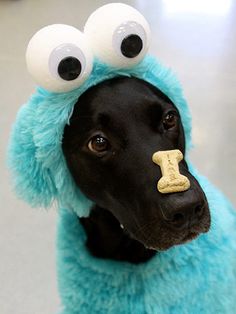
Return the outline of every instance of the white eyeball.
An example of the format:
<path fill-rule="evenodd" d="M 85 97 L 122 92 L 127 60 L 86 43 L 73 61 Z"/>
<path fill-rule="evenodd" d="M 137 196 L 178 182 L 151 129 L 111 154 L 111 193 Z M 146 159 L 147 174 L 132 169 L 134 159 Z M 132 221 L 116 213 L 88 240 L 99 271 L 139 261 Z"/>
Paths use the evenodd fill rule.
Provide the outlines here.
<path fill-rule="evenodd" d="M 77 29 L 71 26 L 60 24 L 55 24 L 43 28 L 36 33 L 29 42 L 26 53 L 26 59 L 28 71 L 39 85 L 50 91 L 57 92 L 65 92 L 73 90 L 81 85 L 92 71 L 93 58 L 84 35 Z"/>
<path fill-rule="evenodd" d="M 94 56 L 98 57 L 103 62 L 115 67 L 128 68 L 140 62 L 144 57 L 148 49 L 150 40 L 150 29 L 148 24 L 144 17 L 135 9 L 127 5 L 119 3 L 112 3 L 101 7 L 91 14 L 85 25 L 84 32 L 89 44 L 93 51 Z"/>

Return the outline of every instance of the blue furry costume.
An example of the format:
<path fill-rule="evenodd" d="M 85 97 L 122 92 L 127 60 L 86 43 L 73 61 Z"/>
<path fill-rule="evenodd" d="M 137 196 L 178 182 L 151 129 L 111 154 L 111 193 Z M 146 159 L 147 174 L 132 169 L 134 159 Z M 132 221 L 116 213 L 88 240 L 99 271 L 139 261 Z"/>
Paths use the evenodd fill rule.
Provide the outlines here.
<path fill-rule="evenodd" d="M 62 314 L 88 314 L 93 313 L 128 314 L 195 314 L 202 313 L 206 314 L 217 313 L 231 314 L 236 313 L 236 212 L 227 199 L 188 163 L 191 172 L 199 182 L 206 195 L 210 209 L 212 222 L 210 231 L 187 244 L 175 247 L 157 254 L 148 262 L 138 265 L 96 258 L 90 255 L 85 246 L 86 236 L 76 217 L 88 216 L 92 203 L 80 191 L 74 182 L 65 162 L 61 146 L 63 131 L 72 114 L 74 105 L 82 93 L 91 87 L 105 80 L 119 76 L 133 76 L 144 80 L 157 87 L 170 98 L 179 110 L 185 133 L 187 152 L 191 145 L 191 118 L 179 84 L 172 72 L 150 56 L 145 56 L 141 62 L 130 68 L 118 68 L 109 66 L 97 58 L 94 62 L 92 71 L 88 79 L 78 88 L 68 92 L 54 93 L 40 87 L 25 105 L 20 110 L 12 133 L 9 151 L 9 162 L 17 193 L 33 206 L 49 207 L 56 200 L 59 210 L 57 242 L 57 264 L 59 289 L 63 307 Z"/>

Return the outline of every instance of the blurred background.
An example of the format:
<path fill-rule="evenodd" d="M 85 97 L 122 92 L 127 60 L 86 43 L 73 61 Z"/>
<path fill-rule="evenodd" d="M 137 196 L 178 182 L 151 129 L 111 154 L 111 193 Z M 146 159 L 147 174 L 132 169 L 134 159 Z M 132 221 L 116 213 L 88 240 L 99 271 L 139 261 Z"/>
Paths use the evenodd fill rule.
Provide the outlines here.
<path fill-rule="evenodd" d="M 57 294 L 55 264 L 55 237 L 56 211 L 33 210 L 15 197 L 11 187 L 5 161 L 6 149 L 10 130 L 17 111 L 34 90 L 34 84 L 26 69 L 25 60 L 25 51 L 28 41 L 35 32 L 47 24 L 60 23 L 70 24 L 82 30 L 85 22 L 90 13 L 101 5 L 113 1 L 51 0 L 22 0 L 14 1 L 0 0 L 0 158 L 0 263 L 0 314 L 49 314 L 56 313 L 59 307 L 59 299 Z M 165 64 L 174 69 L 181 82 L 193 116 L 193 142 L 195 146 L 191 153 L 191 159 L 202 174 L 206 176 L 226 194 L 236 206 L 235 180 L 236 176 L 236 146 L 235 142 L 236 122 L 236 0 L 138 0 L 136 1 L 119 1 L 132 5 L 142 12 L 150 24 L 152 31 L 151 53 L 155 55 Z"/>

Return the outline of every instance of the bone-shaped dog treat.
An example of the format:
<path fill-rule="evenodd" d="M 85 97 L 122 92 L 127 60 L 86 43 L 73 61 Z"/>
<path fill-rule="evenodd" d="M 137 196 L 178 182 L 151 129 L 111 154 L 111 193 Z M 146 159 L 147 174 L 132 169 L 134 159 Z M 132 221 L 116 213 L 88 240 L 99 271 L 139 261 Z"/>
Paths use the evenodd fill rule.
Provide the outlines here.
<path fill-rule="evenodd" d="M 183 155 L 180 150 L 170 150 L 168 151 L 159 151 L 153 154 L 152 158 L 153 162 L 159 165 L 161 169 L 162 175 L 161 179 L 158 181 L 157 188 L 160 193 L 168 193 L 181 192 L 189 189 L 190 185 L 188 178 L 180 174 L 179 169 L 178 163 L 183 159 Z"/>

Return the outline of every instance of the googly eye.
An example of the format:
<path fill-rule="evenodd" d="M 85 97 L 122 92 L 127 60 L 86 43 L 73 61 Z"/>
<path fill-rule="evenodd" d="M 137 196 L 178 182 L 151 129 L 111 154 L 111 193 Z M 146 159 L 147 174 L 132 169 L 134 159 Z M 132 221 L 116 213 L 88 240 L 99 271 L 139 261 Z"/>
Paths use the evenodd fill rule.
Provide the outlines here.
<path fill-rule="evenodd" d="M 113 35 L 113 46 L 116 52 L 121 56 L 123 56 L 127 58 L 134 58 L 138 56 L 141 52 L 143 48 L 146 38 L 145 31 L 143 27 L 139 24 L 136 22 L 125 22 L 120 25 L 115 31 Z"/>
<path fill-rule="evenodd" d="M 85 80 L 91 72 L 92 68 L 93 58 L 84 35 L 77 29 L 71 26 L 59 24 L 56 24 L 45 27 L 36 33 L 31 39 L 27 48 L 26 59 L 28 70 L 37 83 L 41 86 L 50 91 L 57 92 L 66 92 L 78 88 Z"/>
<path fill-rule="evenodd" d="M 148 24 L 144 17 L 135 9 L 127 5 L 119 3 L 113 3 L 104 6 L 95 11 L 88 19 L 85 25 L 84 32 L 92 50 L 94 55 L 104 62 L 111 66 L 126 68 L 131 67 L 141 61 L 144 57 L 148 49 L 150 41 L 150 29 Z"/>
<path fill-rule="evenodd" d="M 85 57 L 81 49 L 76 46 L 72 44 L 62 44 L 53 50 L 49 58 L 49 69 L 52 75 L 56 78 L 60 78 L 65 81 L 72 81 L 77 79 L 84 71 L 86 63 Z"/>

